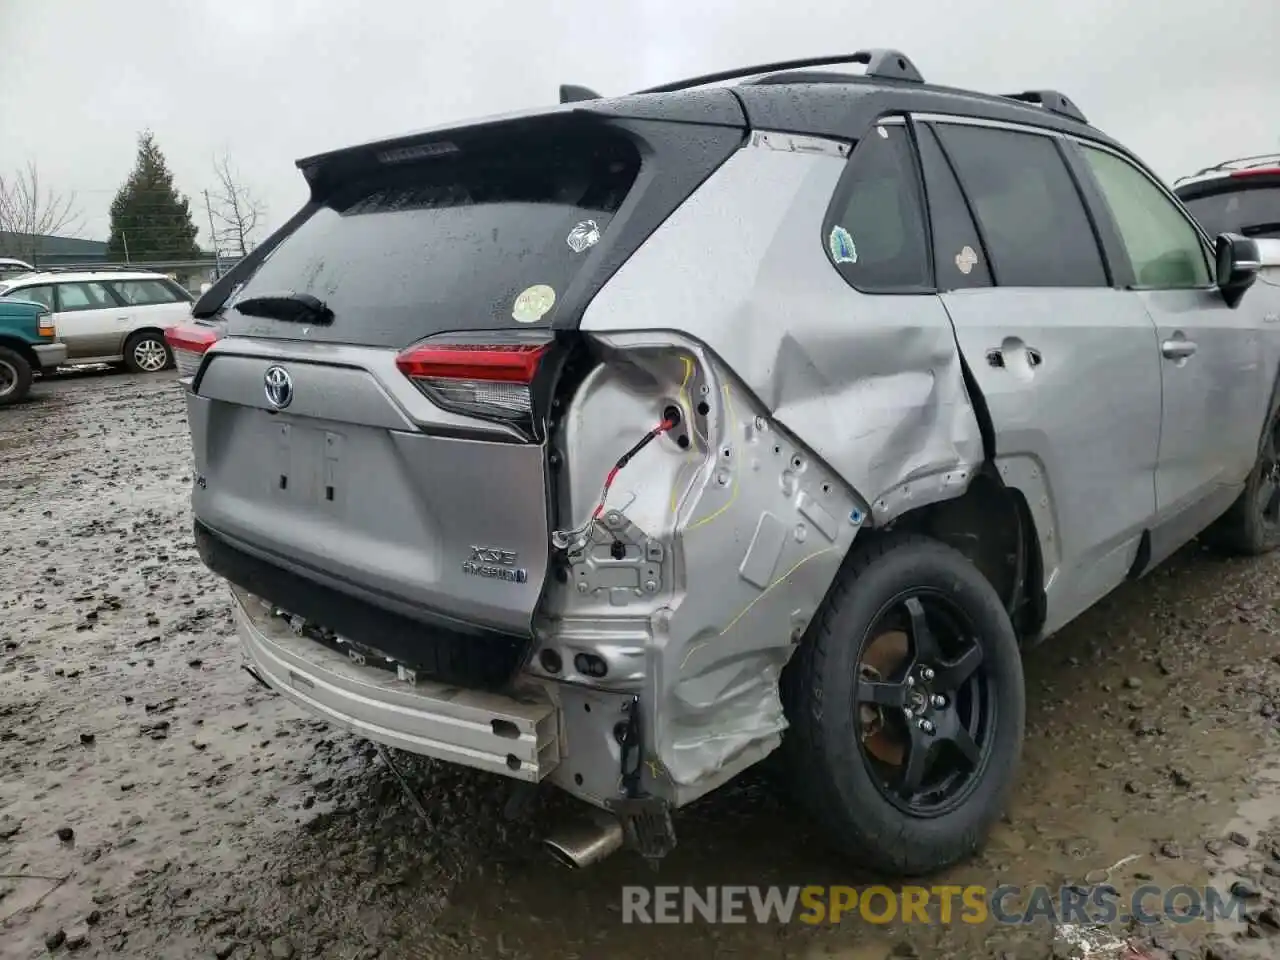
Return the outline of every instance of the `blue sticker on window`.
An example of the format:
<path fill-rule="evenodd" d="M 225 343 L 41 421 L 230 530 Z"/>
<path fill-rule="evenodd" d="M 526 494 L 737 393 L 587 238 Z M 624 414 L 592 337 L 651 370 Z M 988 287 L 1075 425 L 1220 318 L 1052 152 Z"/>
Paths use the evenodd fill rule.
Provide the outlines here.
<path fill-rule="evenodd" d="M 846 263 L 853 264 L 857 262 L 857 253 L 855 245 L 851 236 L 847 230 L 841 226 L 834 226 L 831 231 L 829 238 L 829 249 L 832 258 L 836 264 Z"/>

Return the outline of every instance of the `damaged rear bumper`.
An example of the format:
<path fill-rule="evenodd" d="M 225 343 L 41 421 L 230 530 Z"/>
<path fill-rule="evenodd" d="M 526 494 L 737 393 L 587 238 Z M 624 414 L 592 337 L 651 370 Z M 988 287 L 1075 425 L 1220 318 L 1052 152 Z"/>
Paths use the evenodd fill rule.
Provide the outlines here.
<path fill-rule="evenodd" d="M 305 636 L 297 636 L 266 604 L 239 588 L 232 588 L 234 614 L 245 652 L 257 675 L 270 687 L 303 708 L 355 734 L 392 747 L 529 782 L 539 782 L 558 766 L 561 756 L 557 708 L 547 700 L 530 695 L 521 698 L 455 687 L 428 681 L 405 682 L 392 670 L 360 663 Z"/>

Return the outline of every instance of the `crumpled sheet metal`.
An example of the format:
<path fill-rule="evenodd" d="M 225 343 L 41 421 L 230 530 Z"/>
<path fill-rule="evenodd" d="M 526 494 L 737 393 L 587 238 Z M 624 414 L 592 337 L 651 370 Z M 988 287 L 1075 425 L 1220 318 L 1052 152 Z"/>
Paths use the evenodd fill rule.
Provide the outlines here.
<path fill-rule="evenodd" d="M 832 266 L 823 250 L 822 221 L 845 162 L 838 157 L 746 147 L 734 156 L 676 212 L 618 272 L 585 312 L 582 330 L 606 339 L 624 361 L 642 365 L 643 345 L 665 371 L 652 377 L 678 392 L 679 368 L 672 349 L 683 341 L 695 363 L 698 388 L 723 401 L 712 409 L 707 447 L 720 455 L 708 459 L 688 493 L 665 476 L 630 477 L 628 518 L 648 533 L 672 541 L 675 576 L 655 607 L 645 693 L 659 776 L 677 802 L 688 802 L 776 747 L 785 724 L 776 682 L 863 522 L 882 525 L 910 509 L 963 493 L 985 454 L 949 318 L 938 296 L 870 296 L 855 291 Z M 803 512 L 810 505 L 829 506 L 834 527 Z M 803 462 L 800 473 L 787 470 L 794 456 Z M 667 507 L 673 494 L 682 505 L 678 512 Z"/>
<path fill-rule="evenodd" d="M 660 304 L 660 323 L 700 341 L 728 366 L 773 417 L 825 461 L 872 506 L 873 520 L 880 525 L 907 510 L 962 493 L 984 456 L 980 431 L 963 382 L 961 361 L 950 320 L 939 298 L 933 295 L 865 295 L 853 289 L 826 259 L 821 236 L 826 208 L 845 162 L 837 157 L 788 153 L 747 147 L 730 159 L 621 269 L 590 306 L 581 325 L 587 331 L 639 330 L 653 325 L 655 303 Z"/>
<path fill-rule="evenodd" d="M 649 626 L 641 671 L 634 671 L 635 656 L 626 660 L 639 691 L 649 753 L 648 788 L 684 804 L 775 749 L 786 724 L 777 681 L 865 518 L 867 508 L 827 466 L 775 424 L 742 384 L 699 345 L 664 333 L 608 336 L 611 355 L 576 395 L 564 429 L 571 517 L 590 509 L 608 455 L 645 430 L 670 400 L 681 405 L 690 446 L 683 450 L 672 437 L 653 444 L 618 478 L 606 512 L 621 511 L 629 522 L 666 546 L 658 594 L 563 587 L 547 599 L 548 636 L 571 636 L 578 650 L 594 636 L 605 651 L 622 627 L 645 615 Z"/>

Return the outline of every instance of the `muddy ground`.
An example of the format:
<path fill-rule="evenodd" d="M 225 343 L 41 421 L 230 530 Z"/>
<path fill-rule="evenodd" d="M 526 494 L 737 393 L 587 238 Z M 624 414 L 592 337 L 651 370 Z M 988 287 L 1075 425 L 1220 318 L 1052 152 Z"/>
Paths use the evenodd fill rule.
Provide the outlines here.
<path fill-rule="evenodd" d="M 580 874 L 552 864 L 536 843 L 560 806 L 543 801 L 520 820 L 505 820 L 506 784 L 494 778 L 406 758 L 404 768 L 422 793 L 431 821 L 423 822 L 368 744 L 327 728 L 257 686 L 241 668 L 227 598 L 192 548 L 187 503 L 190 463 L 180 391 L 171 378 L 91 373 L 38 384 L 30 401 L 0 416 L 0 957 L 46 956 L 430 958 L 831 958 L 1280 956 L 1280 913 L 1270 909 L 1280 883 L 1280 645 L 1276 641 L 1280 560 L 1227 560 L 1193 546 L 1151 577 L 1123 590 L 1028 657 L 1029 726 L 1022 779 L 1012 809 L 981 858 L 932 882 L 1058 886 L 1136 855 L 1114 870 L 1109 881 L 1124 894 L 1144 883 L 1249 884 L 1251 921 L 1135 928 L 877 925 L 849 916 L 840 925 L 622 925 L 621 885 L 874 883 L 874 879 L 824 853 L 824 840 L 760 777 L 732 785 L 679 816 L 680 847 L 656 872 L 627 853 Z"/>

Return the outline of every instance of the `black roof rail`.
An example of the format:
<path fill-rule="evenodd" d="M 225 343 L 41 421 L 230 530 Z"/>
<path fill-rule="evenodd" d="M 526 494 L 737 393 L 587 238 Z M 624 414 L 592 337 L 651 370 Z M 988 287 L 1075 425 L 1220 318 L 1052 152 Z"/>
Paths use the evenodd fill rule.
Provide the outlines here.
<path fill-rule="evenodd" d="M 641 90 L 635 93 L 642 94 L 674 92 L 721 81 L 748 77 L 780 71 L 811 67 L 853 63 L 866 65 L 865 77 L 923 83 L 923 77 L 907 55 L 891 49 L 868 49 L 849 54 L 807 58 L 741 67 L 677 81 Z"/>
<path fill-rule="evenodd" d="M 1005 98 L 1027 103 L 1038 105 L 1048 111 L 1077 121 L 1088 125 L 1088 120 L 1080 109 L 1068 98 L 1058 91 L 1045 89 L 1028 91 L 1020 93 L 1000 95 Z"/>
<path fill-rule="evenodd" d="M 561 104 L 599 99 L 601 95 L 588 87 L 570 84 L 562 84 L 559 88 L 559 100 Z"/>

